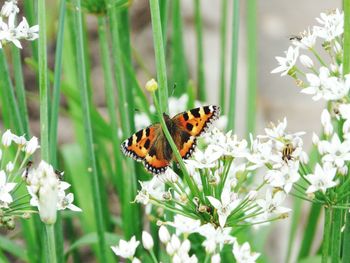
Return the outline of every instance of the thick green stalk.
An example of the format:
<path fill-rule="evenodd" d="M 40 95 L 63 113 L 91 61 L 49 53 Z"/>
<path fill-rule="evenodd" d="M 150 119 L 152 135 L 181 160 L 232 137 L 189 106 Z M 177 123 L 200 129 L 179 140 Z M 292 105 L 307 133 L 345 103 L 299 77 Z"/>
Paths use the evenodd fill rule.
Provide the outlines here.
<path fill-rule="evenodd" d="M 222 0 L 221 5 L 221 14 L 220 12 L 221 17 L 220 34 L 220 81 L 219 85 L 220 89 L 220 104 L 222 112 L 223 115 L 226 110 L 226 78 L 226 59 L 227 55 L 226 51 L 227 41 L 227 23 L 228 5 L 228 1 L 226 0 Z"/>
<path fill-rule="evenodd" d="M 6 128 L 11 128 L 18 134 L 24 134 L 24 129 L 21 120 L 19 108 L 16 100 L 12 83 L 5 55 L 3 49 L 0 49 L 0 76 L 1 74 L 0 83 L 1 87 L 0 89 L 2 94 L 0 94 L 2 99 L 3 111 L 7 114 L 4 118 L 8 118 L 12 125 Z M 3 108 L 7 105 L 8 108 Z"/>
<path fill-rule="evenodd" d="M 113 177 L 113 182 L 118 192 L 118 195 L 121 201 L 121 204 L 123 204 L 123 184 L 124 186 L 123 177 L 122 161 L 121 159 L 119 145 L 120 147 L 120 141 L 118 135 L 118 128 L 116 112 L 115 99 L 116 98 L 113 79 L 111 65 L 108 41 L 106 34 L 106 29 L 107 25 L 105 17 L 100 16 L 98 19 L 98 27 L 99 39 L 101 54 L 101 59 L 103 67 L 104 79 L 105 83 L 104 83 L 106 99 L 110 121 L 112 136 L 112 142 L 114 159 L 115 169 L 115 174 Z"/>
<path fill-rule="evenodd" d="M 163 0 L 159 2 L 160 15 L 161 19 L 162 34 L 163 38 L 163 42 L 164 50 L 166 50 L 167 34 L 168 13 L 169 2 L 168 0 Z"/>
<path fill-rule="evenodd" d="M 45 253 L 45 258 L 47 263 L 55 263 L 57 262 L 56 257 L 55 242 L 55 238 L 54 225 L 46 225 L 45 223 L 45 231 L 47 246 L 48 248 Z"/>
<path fill-rule="evenodd" d="M 34 5 L 38 2 L 36 1 L 23 1 L 24 8 L 25 12 L 25 17 L 27 18 L 29 25 L 34 25 L 38 24 L 36 12 Z M 38 42 L 36 41 L 31 41 L 32 53 L 35 61 L 38 61 Z"/>
<path fill-rule="evenodd" d="M 310 255 L 311 249 L 316 232 L 317 227 L 317 223 L 319 219 L 319 217 L 321 213 L 321 209 L 320 205 L 316 204 L 312 204 L 310 211 L 308 216 L 307 223 L 303 236 L 303 238 L 300 249 L 298 257 L 298 261 Z M 299 222 L 299 220 L 296 221 Z M 299 200 L 301 199 L 296 199 Z"/>
<path fill-rule="evenodd" d="M 133 121 L 128 118 L 129 114 L 125 114 L 130 110 L 134 110 L 129 107 L 125 90 L 123 84 L 122 52 L 119 31 L 118 27 L 120 26 L 117 17 L 118 13 L 117 9 L 109 8 L 108 13 L 112 38 L 114 69 L 114 75 L 117 86 L 119 111 L 123 136 L 125 137 L 131 135 L 131 122 Z M 129 238 L 133 235 L 140 237 L 141 233 L 141 221 L 142 219 L 140 213 L 139 206 L 135 203 L 131 205 L 129 204 L 135 199 L 137 186 L 135 169 L 133 161 L 129 157 L 126 161 L 128 169 L 124 171 L 123 175 L 124 177 L 123 194 L 124 192 L 123 201 L 123 206 L 124 210 L 122 211 L 123 221 L 124 238 Z"/>
<path fill-rule="evenodd" d="M 350 0 L 343 0 L 344 18 L 344 40 L 343 47 L 344 51 L 343 58 L 343 73 L 344 75 L 350 73 Z M 343 253 L 342 258 L 343 256 L 343 262 L 350 262 L 350 213 L 346 213 L 345 227 L 343 241 Z M 349 186 L 347 191 L 349 191 Z M 346 200 L 350 200 L 349 198 Z"/>
<path fill-rule="evenodd" d="M 150 5 L 152 25 L 153 37 L 155 54 L 157 73 L 157 79 L 160 87 L 158 91 L 160 108 L 162 112 L 168 112 L 168 89 L 167 82 L 166 67 L 164 50 L 161 23 L 159 5 L 159 0 L 150 0 Z"/>
<path fill-rule="evenodd" d="M 256 4 L 256 0 L 248 0 L 247 3 L 247 60 L 248 64 L 247 73 L 247 84 L 248 82 L 247 91 L 247 114 L 246 120 L 247 124 L 246 128 L 247 134 L 253 133 L 255 129 L 256 113 L 256 95 L 257 83 L 256 60 L 257 56 L 256 33 L 256 15 L 257 11 Z"/>
<path fill-rule="evenodd" d="M 333 210 L 332 223 L 332 234 L 331 238 L 332 242 L 331 243 L 331 262 L 334 263 L 340 262 L 340 256 L 341 244 L 342 238 L 341 240 L 342 234 L 341 229 L 343 222 L 342 217 L 343 219 L 343 210 L 334 208 Z"/>
<path fill-rule="evenodd" d="M 332 219 L 332 209 L 328 208 L 325 208 L 325 217 L 323 233 L 322 258 L 322 263 L 327 263 L 328 261 L 330 244 L 331 240 Z"/>
<path fill-rule="evenodd" d="M 15 46 L 13 45 L 11 46 L 12 56 L 13 66 L 15 82 L 16 95 L 18 103 L 19 111 L 21 119 L 21 121 L 23 125 L 23 130 L 26 135 L 27 139 L 28 139 L 30 135 L 29 132 L 29 124 L 27 108 L 26 101 L 25 90 L 23 78 L 22 63 L 19 49 Z"/>
<path fill-rule="evenodd" d="M 230 87 L 230 91 L 228 107 L 229 107 L 228 112 L 228 119 L 227 130 L 234 130 L 235 126 L 235 121 L 236 99 L 236 87 L 237 77 L 238 55 L 238 48 L 239 26 L 239 0 L 234 0 L 233 4 L 233 8 L 232 31 L 232 40 L 231 66 Z"/>
<path fill-rule="evenodd" d="M 180 96 L 186 92 L 186 88 L 188 80 L 188 73 L 186 59 L 183 42 L 183 36 L 181 11 L 180 0 L 172 0 L 172 19 L 173 23 L 172 42 L 171 41 L 172 47 L 172 64 L 171 68 L 172 72 L 172 81 L 176 87 L 174 93 L 176 96 Z"/>
<path fill-rule="evenodd" d="M 206 101 L 206 100 L 205 77 L 203 47 L 202 21 L 200 0 L 194 0 L 195 22 L 196 33 L 197 53 L 197 75 L 198 99 L 201 101 Z"/>
<path fill-rule="evenodd" d="M 106 262 L 106 243 L 104 235 L 104 224 L 101 201 L 101 197 L 97 170 L 96 159 L 94 149 L 94 144 L 91 120 L 91 115 L 90 102 L 88 94 L 88 88 L 87 81 L 83 39 L 83 28 L 82 21 L 81 4 L 80 0 L 74 0 L 75 7 L 74 11 L 75 15 L 74 18 L 76 30 L 76 39 L 77 70 L 80 82 L 80 91 L 83 115 L 83 121 L 87 154 L 89 167 L 89 176 L 91 181 L 93 200 L 94 210 L 96 221 L 98 240 L 98 244 L 101 262 Z"/>

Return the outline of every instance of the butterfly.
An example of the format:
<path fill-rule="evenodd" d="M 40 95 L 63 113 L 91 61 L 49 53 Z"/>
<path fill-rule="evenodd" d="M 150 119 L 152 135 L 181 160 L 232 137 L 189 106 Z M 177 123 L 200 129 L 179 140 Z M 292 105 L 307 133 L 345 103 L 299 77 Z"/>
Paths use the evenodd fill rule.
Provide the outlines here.
<path fill-rule="evenodd" d="M 147 171 L 155 175 L 161 174 L 165 172 L 170 164 L 171 161 L 175 159 L 173 152 L 165 136 L 159 123 L 155 123 L 137 132 L 127 139 L 121 144 L 121 149 L 123 153 L 137 161 L 142 162 Z M 195 148 L 197 138 L 211 126 L 212 122 L 219 118 L 220 110 L 220 106 L 209 105 L 189 110 L 178 114 L 171 118 L 163 112 L 163 117 L 170 133 L 183 160 L 190 158 Z"/>

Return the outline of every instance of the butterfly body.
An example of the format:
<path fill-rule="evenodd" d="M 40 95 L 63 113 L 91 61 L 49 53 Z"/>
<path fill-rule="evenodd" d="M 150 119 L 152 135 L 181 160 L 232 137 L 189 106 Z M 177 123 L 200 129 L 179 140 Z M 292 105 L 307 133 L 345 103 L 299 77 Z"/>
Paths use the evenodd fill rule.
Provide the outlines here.
<path fill-rule="evenodd" d="M 121 144 L 121 148 L 124 154 L 131 157 L 137 161 L 143 162 L 146 169 L 151 173 L 155 175 L 164 173 L 168 167 L 171 161 L 176 161 L 172 150 L 164 134 L 160 124 L 156 123 L 145 128 L 137 132 L 127 139 Z M 178 114 L 172 118 L 171 118 L 164 112 L 163 117 L 170 134 L 173 139 L 178 150 L 183 159 L 188 159 L 192 154 L 196 145 L 196 138 L 208 129 L 211 123 L 219 117 L 220 107 L 211 105 L 197 108 Z"/>

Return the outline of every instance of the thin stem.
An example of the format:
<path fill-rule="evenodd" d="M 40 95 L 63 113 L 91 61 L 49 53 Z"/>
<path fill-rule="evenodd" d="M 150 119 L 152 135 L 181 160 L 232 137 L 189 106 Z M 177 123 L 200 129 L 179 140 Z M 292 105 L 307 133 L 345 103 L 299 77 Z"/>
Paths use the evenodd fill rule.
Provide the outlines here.
<path fill-rule="evenodd" d="M 332 219 L 332 209 L 328 208 L 325 208 L 325 216 L 324 227 L 323 232 L 324 230 L 323 237 L 322 256 L 322 263 L 326 263 L 328 262 L 329 250 L 331 238 Z"/>
<path fill-rule="evenodd" d="M 235 126 L 236 99 L 236 89 L 237 77 L 238 55 L 238 48 L 239 26 L 239 0 L 234 0 L 233 3 L 233 8 L 232 31 L 232 45 L 231 50 L 232 48 L 231 59 L 231 70 L 230 87 L 229 104 L 228 120 L 227 129 L 230 130 L 234 130 Z"/>
<path fill-rule="evenodd" d="M 154 263 L 158 263 L 158 261 L 154 253 L 153 249 L 149 250 L 148 250 L 151 257 Z"/>
<path fill-rule="evenodd" d="M 40 32 L 39 37 L 38 47 L 39 69 L 39 80 L 40 102 L 40 129 L 41 139 L 40 137 L 41 145 L 41 158 L 46 161 L 49 161 L 49 137 L 48 100 L 48 72 L 47 65 L 46 28 L 46 13 L 45 0 L 38 0 L 38 16 Z"/>
<path fill-rule="evenodd" d="M 90 174 L 89 175 L 91 181 L 93 200 L 94 212 L 95 212 L 99 251 L 100 252 L 101 262 L 106 262 L 106 245 L 104 233 L 104 222 L 101 201 L 101 197 L 97 170 L 96 159 L 94 149 L 94 144 L 91 120 L 90 102 L 88 94 L 88 89 L 86 73 L 85 52 L 83 42 L 83 30 L 82 21 L 81 4 L 80 0 L 74 0 L 73 2 L 76 7 L 74 10 L 75 14 L 74 19 L 76 30 L 76 50 L 78 70 L 77 70 L 81 86 L 80 87 L 80 91 L 83 115 L 83 121 L 85 136 L 85 141 L 87 149 L 87 154 Z"/>
<path fill-rule="evenodd" d="M 201 101 L 206 101 L 205 79 L 204 62 L 203 53 L 203 41 L 202 26 L 202 22 L 201 9 L 200 0 L 194 0 L 195 23 L 196 32 L 197 54 L 197 71 L 198 95 L 198 99 Z"/>
<path fill-rule="evenodd" d="M 257 10 L 256 5 L 256 0 L 248 0 L 247 3 L 247 64 L 248 62 L 247 71 L 247 106 L 246 113 L 247 111 L 246 123 L 247 121 L 246 128 L 247 134 L 253 133 L 255 129 L 256 113 L 257 74 L 256 69 L 257 48 L 256 43 L 256 14 Z"/>
<path fill-rule="evenodd" d="M 220 81 L 219 85 L 220 89 L 220 105 L 222 110 L 222 114 L 224 114 L 226 107 L 225 109 L 226 103 L 226 59 L 227 33 L 227 23 L 228 5 L 228 1 L 226 0 L 222 0 L 221 5 L 221 9 L 220 16 L 221 14 L 220 36 Z"/>
<path fill-rule="evenodd" d="M 45 231 L 47 242 L 47 247 L 46 245 L 47 250 L 45 254 L 46 256 L 46 262 L 49 263 L 55 263 L 57 262 L 56 257 L 55 237 L 54 232 L 54 226 L 45 224 Z"/>
<path fill-rule="evenodd" d="M 153 37 L 155 54 L 157 73 L 157 78 L 159 85 L 159 100 L 160 108 L 161 112 L 168 112 L 168 91 L 166 71 L 165 57 L 163 44 L 163 40 L 161 24 L 159 5 L 159 0 L 150 0 L 150 5 L 152 25 Z"/>

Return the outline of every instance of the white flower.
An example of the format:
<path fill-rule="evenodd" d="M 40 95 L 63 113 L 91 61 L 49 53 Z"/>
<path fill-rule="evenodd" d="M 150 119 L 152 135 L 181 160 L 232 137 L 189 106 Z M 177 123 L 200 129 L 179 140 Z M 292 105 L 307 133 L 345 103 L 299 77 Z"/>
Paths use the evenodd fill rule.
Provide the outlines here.
<path fill-rule="evenodd" d="M 135 130 L 140 130 L 150 125 L 151 123 L 151 122 L 147 114 L 143 112 L 139 112 L 134 115 Z"/>
<path fill-rule="evenodd" d="M 233 248 L 232 252 L 234 255 L 237 262 L 238 263 L 252 263 L 256 262 L 256 260 L 260 255 L 259 253 L 251 252 L 249 243 L 247 242 L 246 242 L 241 246 L 237 243 L 239 242 L 235 242 L 233 246 Z"/>
<path fill-rule="evenodd" d="M 206 239 L 202 244 L 205 248 L 206 252 L 212 254 L 215 250 L 217 245 L 218 245 L 220 250 L 222 249 L 225 244 L 232 244 L 236 239 L 230 234 L 231 232 L 231 228 L 229 227 L 223 228 L 219 227 L 215 228 L 212 224 L 208 223 L 204 225 L 203 225 L 198 228 L 196 232 L 205 237 Z"/>
<path fill-rule="evenodd" d="M 5 2 L 1 9 L 1 15 L 5 17 L 9 17 L 11 14 L 15 14 L 19 13 L 19 9 L 17 5 L 17 1 L 15 0 L 10 0 Z"/>
<path fill-rule="evenodd" d="M 136 249 L 138 246 L 140 242 L 136 240 L 135 236 L 131 236 L 133 237 L 128 241 L 122 240 L 119 241 L 119 245 L 113 246 L 111 246 L 111 248 L 116 255 L 121 257 L 124 258 L 130 259 L 134 256 Z"/>
<path fill-rule="evenodd" d="M 142 243 L 145 249 L 149 250 L 153 249 L 154 244 L 152 236 L 148 233 L 149 232 L 144 231 L 142 233 Z"/>
<path fill-rule="evenodd" d="M 74 199 L 74 195 L 71 193 L 67 193 L 69 194 L 65 195 L 62 197 L 59 196 L 58 205 L 57 209 L 59 210 L 63 210 L 67 208 L 73 211 L 77 212 L 81 212 L 82 210 L 78 207 L 73 204 Z"/>
<path fill-rule="evenodd" d="M 230 191 L 230 187 L 224 187 L 221 194 L 221 200 L 219 200 L 211 196 L 207 196 L 208 199 L 217 211 L 219 218 L 219 222 L 221 227 L 224 227 L 227 219 L 228 217 L 237 205 L 238 205 L 240 201 L 236 195 Z"/>
<path fill-rule="evenodd" d="M 0 207 L 3 208 L 7 208 L 9 204 L 13 201 L 13 199 L 10 193 L 14 188 L 16 185 L 16 183 L 7 183 L 7 178 L 6 174 L 2 169 L 0 172 Z"/>
<path fill-rule="evenodd" d="M 300 34 L 301 38 L 302 39 L 293 39 L 292 43 L 296 46 L 305 49 L 310 49 L 314 47 L 316 42 L 317 36 L 315 33 L 310 31 L 310 28 L 307 29 L 309 30 L 306 30 Z"/>
<path fill-rule="evenodd" d="M 168 242 L 166 246 L 166 250 L 168 255 L 173 255 L 178 249 L 179 251 L 180 245 L 181 247 L 181 242 L 178 237 L 174 234 L 171 237 L 170 242 Z"/>
<path fill-rule="evenodd" d="M 291 191 L 293 184 L 299 180 L 300 176 L 298 172 L 299 167 L 299 163 L 293 162 L 289 165 L 285 164 L 278 170 L 269 170 L 266 175 L 264 179 L 268 180 L 271 186 L 284 189 L 285 192 L 288 193 Z"/>
<path fill-rule="evenodd" d="M 325 135 L 329 136 L 330 135 L 333 133 L 333 127 L 330 114 L 327 109 L 324 109 L 321 114 L 321 123 L 324 129 Z"/>
<path fill-rule="evenodd" d="M 332 138 L 331 142 L 325 141 L 325 151 L 326 155 L 322 157 L 322 162 L 329 162 L 334 163 L 335 166 L 339 168 L 343 167 L 345 165 L 345 161 L 349 161 L 350 159 L 350 141 L 348 140 L 341 142 L 337 134 L 335 133 Z"/>
<path fill-rule="evenodd" d="M 161 226 L 160 226 L 158 234 L 159 236 L 160 241 L 163 243 L 167 244 L 170 240 L 170 236 L 169 232 L 165 226 L 163 225 Z"/>
<path fill-rule="evenodd" d="M 9 147 L 11 144 L 13 140 L 15 135 L 11 133 L 11 131 L 9 130 L 5 130 L 7 131 L 3 133 L 2 138 L 2 143 L 5 147 Z"/>
<path fill-rule="evenodd" d="M 221 259 L 220 254 L 214 254 L 211 258 L 211 263 L 220 263 L 221 261 Z"/>
<path fill-rule="evenodd" d="M 271 189 L 266 190 L 266 195 L 265 199 L 260 199 L 256 200 L 256 203 L 263 209 L 265 218 L 267 219 L 270 215 L 279 215 L 287 213 L 291 211 L 291 209 L 283 207 L 280 206 L 285 199 L 287 195 L 282 191 L 280 191 L 276 192 L 273 196 Z"/>
<path fill-rule="evenodd" d="M 24 39 L 31 41 L 36 39 L 40 36 L 38 35 L 39 31 L 39 26 L 37 25 L 30 27 L 25 17 L 23 17 L 22 20 L 16 29 L 16 36 L 21 39 L 23 38 Z"/>
<path fill-rule="evenodd" d="M 320 14 L 320 18 L 316 18 L 316 19 L 321 26 L 315 26 L 314 29 L 315 34 L 319 37 L 322 38 L 327 41 L 331 41 L 337 37 L 343 34 L 344 30 L 344 14 L 337 9 L 333 12 L 329 14 L 322 13 Z"/>
<path fill-rule="evenodd" d="M 193 165 L 196 169 L 211 168 L 217 166 L 217 160 L 221 157 L 223 152 L 217 147 L 207 147 L 204 152 L 200 150 L 197 148 L 193 155 L 193 159 L 187 160 L 186 161 L 187 164 Z"/>
<path fill-rule="evenodd" d="M 329 165 L 325 165 L 322 167 L 318 164 L 316 164 L 314 173 L 313 174 L 309 174 L 305 177 L 311 184 L 306 191 L 306 193 L 313 193 L 320 190 L 324 193 L 325 193 L 327 189 L 333 187 L 337 185 L 337 182 L 334 182 L 333 180 L 336 174 L 336 168 L 333 167 Z"/>
<path fill-rule="evenodd" d="M 10 160 L 6 166 L 6 171 L 9 173 L 13 171 L 14 167 L 13 161 L 12 163 Z"/>
<path fill-rule="evenodd" d="M 26 143 L 26 145 L 25 150 L 26 154 L 31 155 L 39 148 L 40 148 L 38 141 L 38 138 L 34 136 Z"/>
<path fill-rule="evenodd" d="M 336 77 L 330 75 L 329 69 L 325 67 L 321 67 L 320 72 L 318 76 L 312 73 L 306 74 L 307 81 L 309 82 L 309 86 L 301 90 L 302 93 L 313 95 L 312 99 L 316 101 L 322 98 L 328 101 L 331 100 L 337 100 L 342 98 L 348 94 L 350 86 L 350 81 L 348 75 L 345 76 L 345 79 L 340 79 Z"/>
<path fill-rule="evenodd" d="M 273 73 L 280 73 L 281 71 L 281 76 L 283 76 L 287 75 L 289 71 L 293 68 L 299 55 L 299 49 L 298 47 L 294 48 L 291 45 L 286 52 L 285 51 L 286 57 L 281 57 L 279 56 L 275 57 L 279 64 L 279 66 L 270 72 Z"/>
<path fill-rule="evenodd" d="M 165 173 L 157 175 L 157 177 L 161 182 L 166 184 L 167 183 L 175 183 L 179 180 L 179 176 L 174 172 L 174 170 L 169 167 L 165 172 Z"/>
<path fill-rule="evenodd" d="M 299 59 L 302 65 L 306 67 L 307 68 L 313 68 L 314 64 L 312 60 L 309 56 L 305 55 L 300 55 Z"/>
<path fill-rule="evenodd" d="M 185 234 L 189 234 L 195 231 L 201 224 L 200 220 L 197 220 L 177 214 L 174 217 L 173 222 L 167 222 L 168 225 L 173 226 L 176 230 L 176 235 L 178 235 L 178 236 L 183 233 Z"/>

